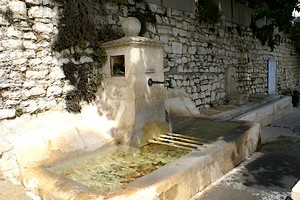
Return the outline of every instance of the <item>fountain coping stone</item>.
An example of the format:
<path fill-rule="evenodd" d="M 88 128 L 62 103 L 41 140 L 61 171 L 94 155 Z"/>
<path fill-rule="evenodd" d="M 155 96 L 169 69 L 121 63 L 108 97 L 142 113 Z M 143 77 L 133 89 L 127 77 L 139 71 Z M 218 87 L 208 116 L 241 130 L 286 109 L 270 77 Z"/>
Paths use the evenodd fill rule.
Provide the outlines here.
<path fill-rule="evenodd" d="M 300 200 L 300 179 L 294 186 L 292 189 L 291 196 L 293 200 Z"/>
<path fill-rule="evenodd" d="M 123 46 L 127 46 L 135 44 L 141 46 L 141 45 L 144 46 L 164 47 L 166 45 L 163 42 L 139 36 L 126 36 L 119 39 L 103 43 L 102 46 L 105 49 L 110 49 L 119 47 Z"/>

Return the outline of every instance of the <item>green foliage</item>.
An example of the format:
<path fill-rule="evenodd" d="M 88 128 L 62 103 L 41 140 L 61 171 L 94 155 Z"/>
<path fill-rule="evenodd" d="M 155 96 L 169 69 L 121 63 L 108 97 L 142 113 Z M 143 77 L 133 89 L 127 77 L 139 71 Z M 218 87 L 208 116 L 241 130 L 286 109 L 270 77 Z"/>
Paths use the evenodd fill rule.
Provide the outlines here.
<path fill-rule="evenodd" d="M 213 24 L 219 21 L 222 15 L 222 14 L 217 3 L 213 0 L 198 0 L 196 3 L 197 13 L 197 17 L 200 23 L 211 23 Z"/>
<path fill-rule="evenodd" d="M 106 8 L 105 4 L 108 2 L 112 2 L 118 5 L 127 4 L 128 0 L 53 0 L 56 1 L 63 11 L 59 23 L 59 28 L 58 36 L 54 44 L 53 49 L 57 51 L 61 51 L 65 49 L 70 49 L 74 47 L 86 48 L 87 41 L 93 49 L 92 58 L 97 62 L 93 63 L 77 65 L 73 63 L 64 64 L 63 68 L 66 78 L 76 89 L 76 90 L 68 92 L 65 99 L 66 101 L 67 110 L 71 112 L 80 112 L 81 108 L 80 103 L 82 100 L 90 102 L 95 98 L 95 93 L 99 85 L 101 85 L 101 75 L 98 68 L 106 61 L 106 54 L 105 50 L 101 48 L 101 42 L 112 40 L 122 37 L 123 34 L 107 22 L 106 18 L 108 14 L 105 9 Z M 136 17 L 141 21 L 142 27 L 142 31 L 146 31 L 146 22 L 155 22 L 155 17 L 148 5 L 144 0 L 135 0 L 136 3 L 145 3 L 147 9 L 129 9 L 128 16 Z M 72 55 L 75 60 L 78 61 L 82 55 L 77 52 Z"/>
<path fill-rule="evenodd" d="M 146 8 L 145 11 L 138 9 L 134 11 L 129 14 L 132 17 L 136 17 L 141 23 L 141 31 L 140 33 L 141 35 L 145 33 L 147 29 L 147 23 L 155 24 L 156 23 L 156 19 L 155 15 L 150 9 L 148 4 L 146 4 Z M 136 0 L 136 2 L 143 2 L 143 0 Z"/>
<path fill-rule="evenodd" d="M 92 55 L 94 60 L 97 60 L 100 64 L 104 64 L 107 58 L 107 55 L 105 50 L 101 47 L 101 43 L 98 42 L 93 49 L 93 53 Z"/>
<path fill-rule="evenodd" d="M 257 27 L 255 22 L 252 19 L 250 26 L 251 30 L 252 28 L 253 33 L 262 43 L 263 46 L 264 44 L 265 46 L 266 42 L 271 49 L 273 51 L 277 43 L 273 36 L 274 35 L 274 31 L 275 27 L 272 24 L 263 26 L 259 28 Z"/>
<path fill-rule="evenodd" d="M 101 76 L 98 69 L 97 68 L 99 65 L 91 63 L 86 63 L 81 65 L 77 65 L 73 63 L 68 63 L 63 65 L 63 70 L 65 74 L 67 79 L 71 82 L 69 83 L 73 85 L 77 88 L 77 90 L 73 90 L 68 92 L 65 99 L 66 101 L 66 106 L 68 111 L 71 112 L 77 113 L 81 111 L 80 101 L 83 100 L 87 102 L 90 102 L 95 99 L 95 91 L 96 93 L 98 87 L 101 83 Z"/>
<path fill-rule="evenodd" d="M 19 117 L 24 114 L 23 110 L 21 108 L 17 108 L 15 112 L 15 114 L 18 118 Z"/>
<path fill-rule="evenodd" d="M 274 38 L 274 29 L 277 28 L 281 31 L 288 33 L 293 32 L 294 27 L 293 29 L 292 20 L 295 18 L 291 15 L 294 9 L 299 10 L 299 5 L 298 0 L 266 0 L 262 1 L 258 0 L 242 0 L 242 2 L 246 2 L 252 6 L 256 10 L 252 21 L 250 27 L 252 28 L 253 32 L 262 42 L 262 44 L 268 43 L 269 47 L 273 50 L 277 44 L 276 40 Z M 261 27 L 257 27 L 256 24 L 257 21 L 266 21 L 266 24 Z"/>
<path fill-rule="evenodd" d="M 298 0 L 280 0 L 282 1 L 267 0 L 265 4 L 260 4 L 257 8 L 254 16 L 256 21 L 257 20 L 262 20 L 266 18 L 269 22 L 268 23 L 273 25 L 274 27 L 278 27 L 280 31 L 284 31 L 288 32 L 289 31 L 291 26 L 291 22 L 293 19 L 292 13 Z"/>
<path fill-rule="evenodd" d="M 93 4 L 92 0 L 80 0 L 72 2 L 71 0 L 68 0 L 63 2 L 64 8 L 64 12 L 60 19 L 59 30 L 58 37 L 54 45 L 54 49 L 58 51 L 69 48 L 85 41 L 91 42 L 95 40 L 95 25 L 93 20 L 91 16 L 93 16 L 95 12 L 92 5 Z"/>
<path fill-rule="evenodd" d="M 296 45 L 296 50 L 299 54 L 300 52 L 300 24 L 299 17 L 293 24 L 291 31 L 291 35 L 293 40 L 295 41 Z"/>

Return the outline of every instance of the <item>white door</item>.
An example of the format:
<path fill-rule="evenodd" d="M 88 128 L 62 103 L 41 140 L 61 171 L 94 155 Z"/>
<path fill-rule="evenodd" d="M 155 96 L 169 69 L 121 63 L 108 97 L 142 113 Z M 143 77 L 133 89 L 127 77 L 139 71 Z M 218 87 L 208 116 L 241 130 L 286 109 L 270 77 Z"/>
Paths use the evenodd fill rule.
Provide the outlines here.
<path fill-rule="evenodd" d="M 277 64 L 275 60 L 274 59 L 270 59 L 268 62 L 268 94 L 271 95 L 276 93 L 277 79 Z"/>

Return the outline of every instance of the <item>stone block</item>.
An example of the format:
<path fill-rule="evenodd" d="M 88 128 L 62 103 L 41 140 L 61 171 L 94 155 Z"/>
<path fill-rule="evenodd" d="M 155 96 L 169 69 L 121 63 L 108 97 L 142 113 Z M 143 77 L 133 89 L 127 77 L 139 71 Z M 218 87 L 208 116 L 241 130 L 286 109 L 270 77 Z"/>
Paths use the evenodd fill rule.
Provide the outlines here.
<path fill-rule="evenodd" d="M 182 54 L 183 50 L 182 45 L 182 43 L 174 42 L 172 42 L 172 49 L 174 54 Z"/>
<path fill-rule="evenodd" d="M 23 83 L 23 87 L 25 88 L 29 88 L 36 87 L 36 85 L 37 85 L 35 81 L 27 81 Z"/>
<path fill-rule="evenodd" d="M 43 3 L 43 0 L 25 0 L 26 3 L 34 4 L 35 5 L 39 5 Z"/>
<path fill-rule="evenodd" d="M 180 29 L 179 29 L 175 27 L 173 27 L 172 30 L 172 32 L 175 37 L 179 35 Z"/>
<path fill-rule="evenodd" d="M 10 1 L 8 0 L 2 0 L 0 3 L 0 5 L 5 5 Z"/>
<path fill-rule="evenodd" d="M 157 9 L 157 13 L 160 14 L 165 14 L 166 12 L 166 8 L 162 7 L 163 6 L 158 6 Z"/>
<path fill-rule="evenodd" d="M 9 1 L 8 7 L 9 5 L 9 10 L 13 12 L 14 14 L 21 15 L 25 15 L 23 16 L 27 15 L 27 12 L 26 3 L 22 1 L 11 1 L 10 3 Z"/>
<path fill-rule="evenodd" d="M 8 119 L 16 117 L 15 116 L 15 111 L 16 113 L 15 109 L 4 109 L 0 110 L 0 120 L 4 119 Z"/>
<path fill-rule="evenodd" d="M 158 8 L 156 4 L 153 4 L 149 3 L 149 7 L 150 9 L 153 13 L 157 12 Z"/>
<path fill-rule="evenodd" d="M 53 29 L 53 24 L 46 24 L 38 22 L 33 25 L 33 30 L 34 30 L 41 33 L 45 33 L 47 34 L 52 33 Z M 46 46 L 49 46 L 49 44 L 48 42 Z"/>
<path fill-rule="evenodd" d="M 44 88 L 42 87 L 44 86 L 39 85 L 35 87 L 32 88 L 32 90 L 31 88 L 29 92 L 30 96 L 37 96 L 46 94 L 46 92 Z"/>
<path fill-rule="evenodd" d="M 52 70 L 49 76 L 52 78 L 50 79 L 57 80 L 65 78 L 65 75 L 62 69 L 60 68 L 62 67 L 55 67 L 53 68 L 52 69 Z"/>
<path fill-rule="evenodd" d="M 24 33 L 23 36 L 24 39 L 37 40 L 37 38 L 33 32 L 27 32 L 29 33 Z"/>
<path fill-rule="evenodd" d="M 5 50 L 9 50 L 20 49 L 23 45 L 23 44 L 22 40 L 16 39 L 9 39 L 7 40 L 3 40 L 2 43 L 3 48 L 7 49 Z"/>
<path fill-rule="evenodd" d="M 2 70 L 0 70 L 0 80 L 3 80 L 7 75 L 6 71 Z"/>
<path fill-rule="evenodd" d="M 62 94 L 62 88 L 58 86 L 52 86 L 48 88 L 47 91 L 47 96 L 58 96 Z"/>
<path fill-rule="evenodd" d="M 183 57 L 182 60 L 183 65 L 184 64 L 188 62 L 188 58 L 187 57 Z"/>
<path fill-rule="evenodd" d="M 91 57 L 83 56 L 81 58 L 80 56 L 80 61 L 78 61 L 82 64 L 85 63 L 89 63 L 94 61 Z"/>
<path fill-rule="evenodd" d="M 27 62 L 27 58 L 23 58 L 19 59 L 13 60 L 12 64 L 15 65 L 22 65 L 26 63 Z"/>
<path fill-rule="evenodd" d="M 193 55 L 196 54 L 197 50 L 197 48 L 195 47 L 189 47 L 188 50 L 189 54 Z"/>
<path fill-rule="evenodd" d="M 48 73 L 48 71 L 46 70 L 42 70 L 40 71 L 26 71 L 26 78 L 30 80 L 45 79 L 45 78 Z"/>
<path fill-rule="evenodd" d="M 29 60 L 29 64 L 30 68 L 32 66 L 37 66 L 41 64 L 42 62 L 43 61 L 39 58 L 35 58 L 37 59 L 33 59 Z"/>
<path fill-rule="evenodd" d="M 171 24 L 170 23 L 169 18 L 165 17 L 162 17 L 162 22 L 167 25 Z"/>
<path fill-rule="evenodd" d="M 300 181 L 298 181 L 296 185 L 292 188 L 291 197 L 293 200 L 300 200 Z"/>
<path fill-rule="evenodd" d="M 9 61 L 10 59 L 9 53 L 7 52 L 2 53 L 1 51 L 0 56 L 0 61 L 4 62 L 5 61 Z"/>
<path fill-rule="evenodd" d="M 3 89 L 11 87 L 10 86 L 10 84 L 8 83 L 0 83 L 0 88 Z"/>
<path fill-rule="evenodd" d="M 7 35 L 9 38 L 12 37 L 17 37 L 18 38 L 22 36 L 22 33 L 20 31 L 16 30 L 15 30 L 13 26 L 10 26 L 7 30 Z"/>
<path fill-rule="evenodd" d="M 31 41 L 24 41 L 23 44 L 24 48 L 27 49 L 33 49 L 33 50 L 37 49 L 37 45 Z"/>
<path fill-rule="evenodd" d="M 157 27 L 157 32 L 160 34 L 171 34 L 172 32 L 171 28 L 167 26 L 163 26 L 159 25 Z"/>
<path fill-rule="evenodd" d="M 157 24 L 162 24 L 162 19 L 159 15 L 155 15 L 156 20 Z"/>
<path fill-rule="evenodd" d="M 28 10 L 28 14 L 29 18 L 47 18 L 51 19 L 51 18 L 55 17 L 55 14 L 52 9 L 48 8 L 49 7 L 36 6 L 34 7 L 32 7 Z"/>

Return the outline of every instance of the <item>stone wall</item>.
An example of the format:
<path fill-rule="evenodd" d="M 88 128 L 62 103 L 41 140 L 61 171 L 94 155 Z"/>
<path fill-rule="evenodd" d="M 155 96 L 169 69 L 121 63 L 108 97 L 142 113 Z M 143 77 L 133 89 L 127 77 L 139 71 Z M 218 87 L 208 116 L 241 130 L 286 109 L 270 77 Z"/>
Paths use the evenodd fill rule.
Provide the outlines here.
<path fill-rule="evenodd" d="M 219 103 L 223 102 L 226 96 L 225 89 L 225 71 L 230 67 L 236 68 L 237 76 L 237 89 L 239 93 L 266 93 L 268 90 L 268 73 L 267 64 L 269 59 L 273 58 L 277 61 L 278 67 L 278 93 L 299 84 L 299 71 L 300 57 L 295 51 L 292 41 L 286 37 L 280 38 L 278 47 L 273 51 L 266 45 L 262 45 L 260 41 L 253 35 L 249 27 L 228 22 L 223 21 L 214 25 L 199 25 L 193 13 L 185 12 L 169 8 L 165 8 L 155 5 L 151 5 L 152 11 L 156 13 L 157 22 L 156 26 L 149 25 L 147 36 L 166 42 L 165 51 L 165 78 L 171 80 L 172 86 L 184 90 L 200 109 L 207 107 L 213 103 Z"/>
<path fill-rule="evenodd" d="M 267 46 L 263 46 L 253 35 L 249 27 L 223 21 L 214 25 L 199 25 L 196 19 L 195 14 L 170 8 L 165 8 L 155 4 L 149 4 L 151 11 L 155 14 L 156 24 L 147 24 L 147 30 L 143 36 L 162 41 L 166 43 L 164 56 L 165 68 L 165 79 L 169 79 L 173 87 L 185 91 L 200 110 L 214 103 L 222 103 L 225 99 L 225 70 L 230 67 L 235 67 L 237 72 L 237 88 L 240 93 L 267 93 L 267 59 L 274 58 L 278 63 L 278 91 L 284 90 L 298 85 L 300 60 L 294 49 L 292 41 L 284 37 L 280 38 L 280 45 L 272 52 Z M 66 79 L 62 69 L 62 64 L 70 62 L 80 64 L 94 61 L 89 55 L 92 51 L 88 45 L 83 49 L 73 48 L 56 53 L 52 48 L 58 32 L 61 7 L 51 0 L 25 0 L 21 1 L 1 0 L 0 5 L 0 119 L 12 118 L 23 113 L 36 113 L 55 108 L 65 109 L 65 97 L 68 91 L 74 89 Z M 126 5 L 119 5 L 112 3 L 107 4 L 106 9 L 109 14 L 107 20 L 111 26 L 120 29 L 120 22 L 119 17 L 131 16 L 136 9 L 143 13 L 147 7 L 143 4 L 135 4 L 134 0 L 129 0 Z M 70 55 L 78 52 L 88 52 L 77 61 Z"/>
<path fill-rule="evenodd" d="M 60 52 L 55 52 L 52 48 L 58 33 L 58 27 L 60 16 L 61 8 L 51 0 L 31 0 L 21 1 L 1 0 L 0 5 L 0 119 L 10 118 L 27 113 L 37 113 L 52 109 L 63 109 L 66 107 L 65 102 L 65 97 L 66 93 L 74 88 L 68 82 L 62 69 L 62 64 L 70 62 L 78 63 L 93 62 L 92 58 L 85 56 L 76 61 L 72 58 L 71 54 L 84 51 L 92 52 L 90 48 L 82 49 L 73 48 Z"/>

